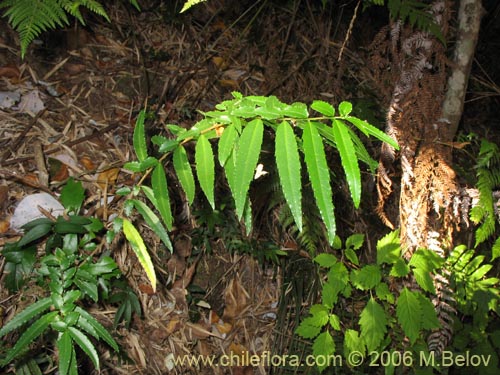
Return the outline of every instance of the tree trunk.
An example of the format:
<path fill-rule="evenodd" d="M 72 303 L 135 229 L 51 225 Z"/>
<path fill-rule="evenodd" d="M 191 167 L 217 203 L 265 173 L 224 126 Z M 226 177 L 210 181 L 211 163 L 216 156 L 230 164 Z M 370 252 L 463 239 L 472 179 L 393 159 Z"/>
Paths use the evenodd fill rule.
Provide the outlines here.
<path fill-rule="evenodd" d="M 458 17 L 459 23 L 451 72 L 449 72 L 445 46 L 427 31 L 411 31 L 399 21 L 394 23 L 390 30 L 392 66 L 391 71 L 398 76 L 392 95 L 387 118 L 387 133 L 396 139 L 401 149 L 397 152 L 386 145 L 382 146 L 378 176 L 379 205 L 378 211 L 383 221 L 392 228 L 399 225 L 401 240 L 405 258 L 409 258 L 419 248 L 427 248 L 444 257 L 453 246 L 453 236 L 460 223 L 461 191 L 452 168 L 452 144 L 462 112 L 467 83 L 478 34 L 482 9 L 480 0 L 461 0 Z M 434 303 L 443 328 L 429 337 L 430 350 L 442 351 L 451 339 L 452 317 L 455 311 L 452 306 L 452 293 L 448 284 L 448 274 L 443 273 L 434 277 L 436 292 Z M 446 38 L 451 17 L 451 3 L 446 0 L 438 0 L 431 5 L 430 12 Z"/>

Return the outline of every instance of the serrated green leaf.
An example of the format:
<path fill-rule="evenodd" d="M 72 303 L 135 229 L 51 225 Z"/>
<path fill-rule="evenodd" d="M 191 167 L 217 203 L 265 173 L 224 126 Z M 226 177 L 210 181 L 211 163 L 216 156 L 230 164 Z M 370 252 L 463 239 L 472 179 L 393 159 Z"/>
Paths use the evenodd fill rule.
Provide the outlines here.
<path fill-rule="evenodd" d="M 189 204 L 192 204 L 194 199 L 195 193 L 195 183 L 190 163 L 184 146 L 180 145 L 174 150 L 173 156 L 173 162 L 175 171 L 181 185 L 186 195 Z"/>
<path fill-rule="evenodd" d="M 158 151 L 161 153 L 166 153 L 172 151 L 178 147 L 180 141 L 172 139 L 168 139 L 167 141 L 162 143 L 159 148 Z"/>
<path fill-rule="evenodd" d="M 401 249 L 399 235 L 399 230 L 396 230 L 389 233 L 382 238 L 377 242 L 377 264 L 380 265 L 384 263 L 391 264 L 395 263 L 400 258 L 401 254 Z"/>
<path fill-rule="evenodd" d="M 346 176 L 350 191 L 355 207 L 358 208 L 360 203 L 361 195 L 361 178 L 359 166 L 353 142 L 348 129 L 344 123 L 338 120 L 334 120 L 332 127 L 332 133 L 338 150 L 341 157 L 342 165 Z"/>
<path fill-rule="evenodd" d="M 27 349 L 32 342 L 34 342 L 37 337 L 41 335 L 54 320 L 58 315 L 57 311 L 47 313 L 39 318 L 24 331 L 20 338 L 16 342 L 14 346 L 9 350 L 4 358 L 0 362 L 0 366 L 4 366 L 9 363 L 26 349 Z M 5 330 L 5 326 L 4 326 L 0 332 Z M 7 332 L 4 332 L 0 335 L 3 335 L 9 331 L 7 329 Z M 20 314 L 13 319 L 17 319 Z"/>
<path fill-rule="evenodd" d="M 338 294 L 338 290 L 336 290 L 333 286 L 331 282 L 326 282 L 328 283 L 323 284 L 321 296 L 322 296 L 322 303 L 326 306 L 332 309 L 337 300 Z"/>
<path fill-rule="evenodd" d="M 426 297 L 426 296 L 419 292 L 415 292 L 415 294 L 421 307 L 422 315 L 421 324 L 421 328 L 427 330 L 437 329 L 441 326 L 437 314 L 436 309 L 430 299 Z"/>
<path fill-rule="evenodd" d="M 319 334 L 314 341 L 312 348 L 313 350 L 313 355 L 319 359 L 317 362 L 317 367 L 321 373 L 327 366 L 330 360 L 324 360 L 329 358 L 331 354 L 335 353 L 335 344 L 333 339 L 329 332 L 326 331 Z"/>
<path fill-rule="evenodd" d="M 354 125 L 367 136 L 369 135 L 373 136 L 382 141 L 387 143 L 398 151 L 399 146 L 395 140 L 391 137 L 385 133 L 374 126 L 365 121 L 355 117 L 350 116 L 345 119 Z"/>
<path fill-rule="evenodd" d="M 65 209 L 69 212 L 78 213 L 84 200 L 85 196 L 85 189 L 80 181 L 75 182 L 71 176 L 63 188 L 62 187 L 61 193 L 60 200 Z"/>
<path fill-rule="evenodd" d="M 200 135 L 196 144 L 195 151 L 196 170 L 198 179 L 200 186 L 212 208 L 215 209 L 214 188 L 215 173 L 214 157 L 213 151 L 210 143 L 204 135 Z"/>
<path fill-rule="evenodd" d="M 433 280 L 430 273 L 421 268 L 416 268 L 414 269 L 413 270 L 413 274 L 418 285 L 424 290 L 431 293 L 435 294 L 436 292 Z"/>
<path fill-rule="evenodd" d="M 148 225 L 161 240 L 170 251 L 174 251 L 168 234 L 157 215 L 145 204 L 139 200 L 133 199 L 133 204 L 136 209 L 142 216 Z"/>
<path fill-rule="evenodd" d="M 336 296 L 340 292 L 344 292 L 349 285 L 349 272 L 343 263 L 339 262 L 333 265 L 330 269 L 328 273 L 328 282 L 333 288 Z"/>
<path fill-rule="evenodd" d="M 314 261 L 320 265 L 321 266 L 327 268 L 329 268 L 336 264 L 338 261 L 335 255 L 327 253 L 321 253 L 314 258 Z"/>
<path fill-rule="evenodd" d="M 375 287 L 375 291 L 376 295 L 380 300 L 384 300 L 392 304 L 394 303 L 394 296 L 390 291 L 388 285 L 384 282 L 382 282 Z"/>
<path fill-rule="evenodd" d="M 307 107 L 304 103 L 297 102 L 290 105 L 285 106 L 282 111 L 282 115 L 286 117 L 290 117 L 294 119 L 305 119 L 309 117 L 309 115 Z"/>
<path fill-rule="evenodd" d="M 304 156 L 315 199 L 323 221 L 326 227 L 328 235 L 329 243 L 332 244 L 335 238 L 336 228 L 332 191 L 330 183 L 330 171 L 327 164 L 323 143 L 316 127 L 311 122 L 307 122 L 302 135 Z"/>
<path fill-rule="evenodd" d="M 156 289 L 156 276 L 155 272 L 154 267 L 149 254 L 142 238 L 138 231 L 130 221 L 126 219 L 123 219 L 123 231 L 127 240 L 131 245 L 141 265 L 145 271 L 147 276 L 151 283 L 152 287 L 155 292 Z"/>
<path fill-rule="evenodd" d="M 238 137 L 238 133 L 234 124 L 231 124 L 225 128 L 220 138 L 218 148 L 218 158 L 220 164 L 223 168 L 228 158 L 233 151 L 235 145 Z"/>
<path fill-rule="evenodd" d="M 394 263 L 393 267 L 392 267 L 390 272 L 390 276 L 397 277 L 404 277 L 409 274 L 410 270 L 410 269 L 405 261 L 401 258 L 398 258 Z"/>
<path fill-rule="evenodd" d="M 425 249 L 418 249 L 412 256 L 408 264 L 409 266 L 420 269 L 426 272 L 432 272 L 436 269 L 440 268 L 444 264 L 444 259 L 440 255 L 435 252 L 431 250 Z"/>
<path fill-rule="evenodd" d="M 280 180 L 280 184 L 287 203 L 291 211 L 299 231 L 302 232 L 302 200 L 301 165 L 294 131 L 288 122 L 284 121 L 278 127 L 276 132 L 275 147 L 275 156 Z"/>
<path fill-rule="evenodd" d="M 136 154 L 139 161 L 140 162 L 144 161 L 148 156 L 146 141 L 145 134 L 145 126 L 144 124 L 146 116 L 146 110 L 144 109 L 140 111 L 140 112 L 136 120 L 136 122 L 133 137 L 133 142 L 134 150 Z"/>
<path fill-rule="evenodd" d="M 341 117 L 347 117 L 352 111 L 352 105 L 350 102 L 344 101 L 339 104 L 339 112 Z"/>
<path fill-rule="evenodd" d="M 404 331 L 405 335 L 409 338 L 411 344 L 413 344 L 419 336 L 421 327 L 422 315 L 422 310 L 418 299 L 414 292 L 410 291 L 405 287 L 400 294 L 397 301 L 396 314 L 399 322 Z"/>
<path fill-rule="evenodd" d="M 387 322 L 388 324 L 387 316 L 384 309 L 371 297 L 367 304 L 361 313 L 359 322 L 361 329 L 361 337 L 366 344 L 368 351 L 376 350 L 379 346 L 384 338 L 387 331 Z"/>
<path fill-rule="evenodd" d="M 157 208 L 162 218 L 165 225 L 170 232 L 172 229 L 173 221 L 171 209 L 170 205 L 170 201 L 167 182 L 165 172 L 162 164 L 158 164 L 153 171 L 151 181 L 154 194 L 157 204 Z"/>
<path fill-rule="evenodd" d="M 116 342 L 105 328 L 91 315 L 83 309 L 77 306 L 74 310 L 79 313 L 81 317 L 83 317 L 93 328 L 97 334 L 99 339 L 102 339 L 116 351 L 118 352 L 119 350 L 118 344 Z"/>
<path fill-rule="evenodd" d="M 18 328 L 36 316 L 49 309 L 52 304 L 52 300 L 50 297 L 46 297 L 37 301 L 16 315 L 4 325 L 0 330 L 0 337 L 4 336 L 10 332 Z"/>
<path fill-rule="evenodd" d="M 358 233 L 357 233 L 348 237 L 346 241 L 345 247 L 348 248 L 353 248 L 351 249 L 356 250 L 360 249 L 364 242 L 364 234 Z"/>
<path fill-rule="evenodd" d="M 241 134 L 235 156 L 233 176 L 229 182 L 233 192 L 235 203 L 236 211 L 239 221 L 243 216 L 250 184 L 253 179 L 256 166 L 260 155 L 263 136 L 263 124 L 261 119 L 255 119 L 245 126 Z"/>
<path fill-rule="evenodd" d="M 67 330 L 61 334 L 57 341 L 58 354 L 59 358 L 59 367 L 58 369 L 61 375 L 65 375 L 69 374 L 71 366 L 71 361 L 74 360 L 73 355 L 74 348 L 71 336 Z"/>
<path fill-rule="evenodd" d="M 330 314 L 329 317 L 329 323 L 332 328 L 336 330 L 340 330 L 341 328 L 341 324 L 340 319 L 337 315 L 333 314 Z"/>
<path fill-rule="evenodd" d="M 360 353 L 363 357 L 365 353 L 365 345 L 363 340 L 360 336 L 359 332 L 351 329 L 346 329 L 344 336 L 344 356 L 347 360 L 348 365 L 352 366 L 354 364 L 349 362 L 350 357 L 351 359 L 350 353 L 355 352 Z M 359 363 L 355 363 L 354 365 L 359 365 Z"/>
<path fill-rule="evenodd" d="M 301 321 L 301 322 L 299 326 L 295 331 L 296 334 L 306 339 L 311 339 L 317 336 L 321 332 L 322 326 L 320 326 L 314 325 L 310 323 L 311 317 L 308 317 Z"/>
<path fill-rule="evenodd" d="M 68 327 L 68 332 L 70 333 L 71 337 L 78 345 L 82 349 L 92 361 L 96 369 L 99 370 L 99 357 L 97 352 L 93 344 L 83 332 L 74 327 Z"/>
<path fill-rule="evenodd" d="M 381 277 L 382 277 L 380 269 L 377 265 L 372 265 L 370 264 L 365 266 L 358 270 L 353 270 L 351 273 L 351 280 L 353 285 L 357 288 L 362 290 L 366 290 L 371 289 L 377 286 L 381 281 Z"/>
<path fill-rule="evenodd" d="M 316 111 L 327 117 L 331 117 L 335 116 L 335 110 L 333 106 L 331 104 L 321 100 L 316 100 L 311 104 L 311 108 Z"/>
<path fill-rule="evenodd" d="M 349 248 L 344 251 L 344 254 L 347 259 L 348 260 L 355 265 L 359 266 L 359 260 L 357 256 L 357 255 L 352 248 Z"/>

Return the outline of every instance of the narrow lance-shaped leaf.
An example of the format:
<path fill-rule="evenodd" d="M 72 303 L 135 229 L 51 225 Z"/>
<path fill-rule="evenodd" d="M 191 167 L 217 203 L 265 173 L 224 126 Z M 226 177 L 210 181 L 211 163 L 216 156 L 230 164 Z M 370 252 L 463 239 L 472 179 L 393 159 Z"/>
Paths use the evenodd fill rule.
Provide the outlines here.
<path fill-rule="evenodd" d="M 167 182 L 165 172 L 163 167 L 161 163 L 158 164 L 153 171 L 152 176 L 152 186 L 155 198 L 157 203 L 157 207 L 164 222 L 168 230 L 172 230 L 172 226 L 173 222 L 170 204 Z"/>
<path fill-rule="evenodd" d="M 14 318 L 8 321 L 0 330 L 0 337 L 1 337 L 14 330 L 26 323 L 33 318 L 48 309 L 52 304 L 52 300 L 49 296 L 36 302 L 25 309 L 21 312 L 17 314 Z"/>
<path fill-rule="evenodd" d="M 361 197 L 361 178 L 359 166 L 353 142 L 350 136 L 349 131 L 345 124 L 338 120 L 334 120 L 332 127 L 332 131 L 338 151 L 341 157 L 342 165 L 346 175 L 347 180 L 355 207 L 358 209 Z"/>
<path fill-rule="evenodd" d="M 191 166 L 189 162 L 185 148 L 180 144 L 175 150 L 173 154 L 173 162 L 175 171 L 182 187 L 186 195 L 189 204 L 192 204 L 194 199 L 195 193 L 195 184 Z"/>
<path fill-rule="evenodd" d="M 0 361 L 0 366 L 4 366 L 9 363 L 15 358 L 22 352 L 27 349 L 32 342 L 45 331 L 48 327 L 54 320 L 58 314 L 57 310 L 46 314 L 41 317 L 32 324 L 21 336 L 17 341 L 12 349 L 9 350 L 5 358 Z"/>
<path fill-rule="evenodd" d="M 72 340 L 69 331 L 64 331 L 57 341 L 57 346 L 59 354 L 59 372 L 63 375 L 69 374 L 71 366 L 71 361 L 74 360 L 73 355 L 74 349 Z"/>
<path fill-rule="evenodd" d="M 292 128 L 288 123 L 284 121 L 278 127 L 276 132 L 275 147 L 275 156 L 279 174 L 280 182 L 285 198 L 299 230 L 302 231 L 302 215 L 301 172 L 301 167 L 297 145 L 295 135 Z"/>
<path fill-rule="evenodd" d="M 329 243 L 332 244 L 334 240 L 336 232 L 336 227 L 333 202 L 332 197 L 333 196 L 330 181 L 330 172 L 327 163 L 323 143 L 317 129 L 311 122 L 307 122 L 304 128 L 302 139 L 303 139 L 303 147 L 305 159 L 316 202 L 320 212 L 323 221 L 326 227 L 328 235 Z"/>
<path fill-rule="evenodd" d="M 92 361 L 96 369 L 99 370 L 99 357 L 97 352 L 93 344 L 83 332 L 74 327 L 68 327 L 69 332 L 72 338 L 78 345 L 89 357 Z"/>
<path fill-rule="evenodd" d="M 89 313 L 85 310 L 78 306 L 74 310 L 80 314 L 80 319 L 85 319 L 88 324 L 91 325 L 99 337 L 95 337 L 97 338 L 102 339 L 116 351 L 118 352 L 119 350 L 118 344 L 116 342 L 111 336 L 104 326 L 103 326 Z"/>
<path fill-rule="evenodd" d="M 173 251 L 172 245 L 169 237 L 167 232 L 156 214 L 145 204 L 141 201 L 133 199 L 133 204 L 136 209 L 142 216 L 151 229 L 155 232 L 167 248 L 171 251 Z"/>
<path fill-rule="evenodd" d="M 200 186 L 212 208 L 215 209 L 214 188 L 215 175 L 214 168 L 214 154 L 210 143 L 204 135 L 200 135 L 196 144 L 195 151 L 196 170 L 198 179 Z"/>
<path fill-rule="evenodd" d="M 260 154 L 263 136 L 263 124 L 261 119 L 255 119 L 245 126 L 238 143 L 238 148 L 235 157 L 235 167 L 233 173 L 233 191 L 238 219 L 241 220 L 244 213 L 245 205 L 250 184 L 253 179 L 255 170 Z"/>
<path fill-rule="evenodd" d="M 225 128 L 220 138 L 218 146 L 218 157 L 220 165 L 224 166 L 228 158 L 233 150 L 238 137 L 238 133 L 234 124 L 232 124 Z"/>
<path fill-rule="evenodd" d="M 147 148 L 145 134 L 145 128 L 144 124 L 146 115 L 146 110 L 141 110 L 137 118 L 133 136 L 133 142 L 134 150 L 137 156 L 137 157 L 140 162 L 144 161 L 147 157 Z"/>
<path fill-rule="evenodd" d="M 126 219 L 123 219 L 123 231 L 127 240 L 131 245 L 139 261 L 152 285 L 153 290 L 156 291 L 156 276 L 155 272 L 154 267 L 149 254 L 142 238 L 138 231 L 130 221 Z"/>

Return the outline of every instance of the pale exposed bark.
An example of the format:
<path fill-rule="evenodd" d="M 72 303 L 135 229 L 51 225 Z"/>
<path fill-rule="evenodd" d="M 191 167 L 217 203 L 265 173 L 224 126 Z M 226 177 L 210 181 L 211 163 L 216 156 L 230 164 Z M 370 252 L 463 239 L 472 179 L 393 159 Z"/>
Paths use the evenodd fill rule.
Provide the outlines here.
<path fill-rule="evenodd" d="M 442 117 L 449 122 L 449 136 L 451 140 L 454 137 L 457 131 L 462 114 L 469 76 L 472 64 L 478 38 L 481 20 L 484 11 L 480 0 L 461 0 L 458 13 L 458 25 L 457 36 L 453 59 L 453 69 L 448 81 L 448 85 L 445 99 L 443 104 Z"/>

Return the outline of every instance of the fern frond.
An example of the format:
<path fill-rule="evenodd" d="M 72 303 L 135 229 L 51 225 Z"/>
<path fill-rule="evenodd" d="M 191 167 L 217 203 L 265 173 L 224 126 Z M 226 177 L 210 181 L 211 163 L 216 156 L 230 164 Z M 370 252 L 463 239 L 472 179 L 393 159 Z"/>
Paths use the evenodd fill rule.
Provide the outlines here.
<path fill-rule="evenodd" d="M 69 21 L 65 12 L 58 0 L 5 0 L 0 3 L 0 9 L 7 8 L 4 14 L 8 18 L 11 25 L 19 34 L 20 38 L 21 52 L 23 58 L 29 44 L 39 35 L 43 32 L 58 27 L 64 27 L 65 24 L 69 26 Z"/>
<path fill-rule="evenodd" d="M 493 194 L 494 188 L 500 185 L 500 152 L 497 145 L 486 140 L 482 140 L 479 155 L 476 162 L 476 168 L 477 186 L 479 193 L 479 201 L 477 205 L 471 209 L 470 214 L 471 221 L 477 224 L 481 223 L 476 232 L 476 247 L 483 242 L 492 236 L 496 228 L 496 221 Z"/>
<path fill-rule="evenodd" d="M 65 0 L 59 1 L 66 12 L 74 17 L 83 25 L 85 25 L 85 21 L 80 11 L 80 6 L 82 6 L 106 19 L 109 23 L 110 19 L 103 7 L 102 4 L 97 1 L 93 0 L 81 0 L 77 1 Z"/>

